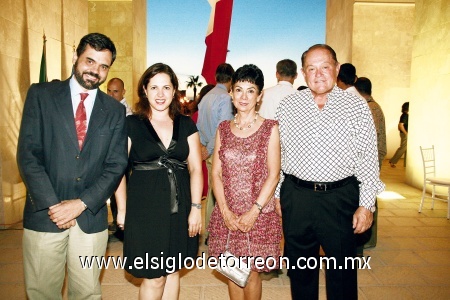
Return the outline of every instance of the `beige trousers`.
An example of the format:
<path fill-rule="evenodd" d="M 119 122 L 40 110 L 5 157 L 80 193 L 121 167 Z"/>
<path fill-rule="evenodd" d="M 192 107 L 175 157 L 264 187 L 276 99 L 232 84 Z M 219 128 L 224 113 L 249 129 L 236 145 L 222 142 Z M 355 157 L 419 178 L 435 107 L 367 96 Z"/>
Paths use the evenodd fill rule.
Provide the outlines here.
<path fill-rule="evenodd" d="M 83 232 L 77 224 L 64 232 L 58 233 L 40 232 L 24 229 L 23 242 L 23 251 L 25 282 L 27 295 L 29 300 L 40 299 L 62 299 L 62 289 L 67 263 L 68 281 L 68 293 L 69 299 L 101 299 L 101 286 L 99 280 L 101 271 L 95 263 L 93 268 L 82 268 L 80 260 L 89 257 L 96 256 L 100 257 L 105 255 L 108 238 L 108 230 L 93 234 L 87 234 Z"/>

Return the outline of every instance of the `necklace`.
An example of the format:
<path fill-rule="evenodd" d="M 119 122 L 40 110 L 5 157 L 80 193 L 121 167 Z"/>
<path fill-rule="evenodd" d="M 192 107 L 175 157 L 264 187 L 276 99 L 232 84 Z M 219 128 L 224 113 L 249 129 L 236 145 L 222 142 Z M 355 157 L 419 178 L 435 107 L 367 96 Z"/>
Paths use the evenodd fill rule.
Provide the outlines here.
<path fill-rule="evenodd" d="M 257 111 L 253 120 L 253 121 L 244 127 L 239 126 L 238 122 L 237 121 L 237 114 L 235 114 L 234 119 L 234 121 L 233 121 L 236 127 L 237 128 L 244 131 L 250 128 L 254 125 L 257 120 L 259 115 Z"/>

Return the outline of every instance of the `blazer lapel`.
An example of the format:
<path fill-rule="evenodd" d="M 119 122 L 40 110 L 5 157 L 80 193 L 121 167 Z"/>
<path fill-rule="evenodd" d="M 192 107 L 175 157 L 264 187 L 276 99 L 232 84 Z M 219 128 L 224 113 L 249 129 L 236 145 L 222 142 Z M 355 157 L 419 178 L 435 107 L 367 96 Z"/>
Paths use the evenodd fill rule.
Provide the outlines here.
<path fill-rule="evenodd" d="M 69 79 L 61 82 L 60 88 L 56 89 L 53 95 L 53 99 L 55 103 L 55 106 L 61 117 L 61 123 L 65 129 L 74 147 L 79 149 L 77 137 L 76 132 L 71 96 L 69 83 Z"/>

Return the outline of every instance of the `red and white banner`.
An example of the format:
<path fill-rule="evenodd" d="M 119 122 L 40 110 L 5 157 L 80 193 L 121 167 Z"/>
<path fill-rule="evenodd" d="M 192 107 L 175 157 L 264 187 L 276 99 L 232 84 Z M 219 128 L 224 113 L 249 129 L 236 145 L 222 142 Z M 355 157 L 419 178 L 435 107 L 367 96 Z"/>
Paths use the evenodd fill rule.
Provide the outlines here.
<path fill-rule="evenodd" d="M 205 42 L 207 46 L 203 65 L 202 74 L 208 84 L 215 84 L 215 72 L 218 65 L 222 63 L 226 62 L 226 57 L 228 50 L 228 44 L 231 20 L 232 12 L 233 0 L 208 0 L 211 6 L 211 13 L 206 36 Z"/>

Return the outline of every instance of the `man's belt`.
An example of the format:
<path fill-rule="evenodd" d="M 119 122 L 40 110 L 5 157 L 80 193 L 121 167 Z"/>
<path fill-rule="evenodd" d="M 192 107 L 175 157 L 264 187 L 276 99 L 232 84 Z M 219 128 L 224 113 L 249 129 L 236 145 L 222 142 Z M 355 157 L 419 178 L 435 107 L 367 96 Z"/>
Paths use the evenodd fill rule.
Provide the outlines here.
<path fill-rule="evenodd" d="M 356 180 L 355 176 L 350 176 L 341 180 L 333 182 L 314 182 L 302 180 L 294 176 L 289 174 L 285 174 L 285 177 L 293 182 L 298 186 L 316 191 L 326 191 L 342 187 L 346 185 L 354 180 Z"/>

